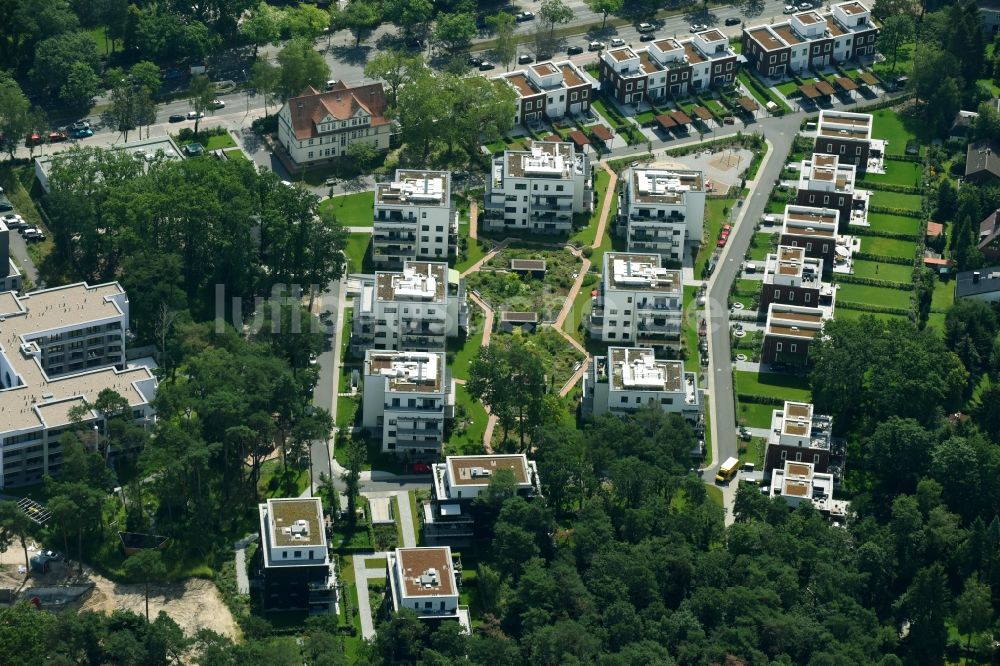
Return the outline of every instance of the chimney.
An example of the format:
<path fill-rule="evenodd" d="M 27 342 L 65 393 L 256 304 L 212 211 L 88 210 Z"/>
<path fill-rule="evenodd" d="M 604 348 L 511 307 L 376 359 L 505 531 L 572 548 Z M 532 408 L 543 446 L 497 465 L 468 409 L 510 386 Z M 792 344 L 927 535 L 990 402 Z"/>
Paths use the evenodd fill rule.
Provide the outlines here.
<path fill-rule="evenodd" d="M 982 274 L 978 271 L 974 271 L 972 275 L 972 279 L 973 283 L 979 283 L 981 275 Z"/>

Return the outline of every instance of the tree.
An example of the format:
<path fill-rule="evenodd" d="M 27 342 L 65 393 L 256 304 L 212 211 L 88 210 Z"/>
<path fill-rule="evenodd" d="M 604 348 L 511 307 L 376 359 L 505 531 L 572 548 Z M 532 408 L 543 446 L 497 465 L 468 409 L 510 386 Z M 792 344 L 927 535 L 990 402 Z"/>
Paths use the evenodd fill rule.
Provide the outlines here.
<path fill-rule="evenodd" d="M 360 143 L 352 143 L 347 150 L 347 156 L 352 164 L 362 173 L 369 173 L 378 158 L 379 152 L 371 144 Z"/>
<path fill-rule="evenodd" d="M 383 81 L 387 89 L 387 102 L 390 107 L 395 107 L 399 90 L 404 83 L 408 82 L 419 72 L 425 68 L 422 59 L 419 55 L 414 56 L 398 50 L 377 51 L 365 65 L 364 72 L 366 77 Z"/>
<path fill-rule="evenodd" d="M 520 447 L 524 449 L 526 432 L 530 432 L 536 425 L 535 419 L 545 390 L 545 371 L 539 353 L 525 344 L 519 336 L 513 336 L 481 349 L 470 365 L 467 389 L 472 397 L 485 403 L 497 417 L 502 428 L 505 440 L 509 429 L 517 425 L 519 429 Z"/>
<path fill-rule="evenodd" d="M 925 122 L 936 132 L 943 132 L 953 120 L 961 103 L 960 91 L 963 87 L 962 81 L 954 75 L 959 69 L 959 64 L 953 55 L 937 47 L 933 43 L 916 50 L 913 57 L 914 62 L 909 84 L 921 105 L 921 114 Z"/>
<path fill-rule="evenodd" d="M 347 464 L 341 478 L 345 485 L 345 493 L 347 497 L 347 508 L 349 525 L 354 525 L 356 518 L 356 504 L 359 488 L 360 473 L 365 459 L 365 451 L 363 443 L 350 439 L 345 445 L 348 449 L 347 454 Z"/>
<path fill-rule="evenodd" d="M 188 91 L 188 99 L 197 115 L 194 132 L 197 136 L 201 117 L 205 112 L 211 109 L 215 96 L 215 91 L 214 87 L 209 79 L 206 75 L 195 75 L 192 79 Z"/>
<path fill-rule="evenodd" d="M 119 70 L 112 83 L 111 94 L 111 103 L 107 109 L 102 115 L 102 119 L 107 126 L 111 127 L 123 136 L 124 141 L 128 141 L 128 132 L 137 128 L 140 114 L 138 96 L 136 88 Z"/>
<path fill-rule="evenodd" d="M 291 97 L 301 94 L 310 86 L 321 90 L 330 75 L 330 69 L 320 53 L 315 50 L 310 42 L 300 38 L 289 41 L 278 55 L 279 77 L 277 88 L 281 99 L 286 100 Z"/>
<path fill-rule="evenodd" d="M 32 522 L 14 501 L 0 501 L 0 545 L 4 545 L 3 551 L 11 545 L 15 539 L 20 543 L 24 555 L 26 571 L 30 571 L 30 566 L 27 545 L 27 538 L 32 528 Z"/>
<path fill-rule="evenodd" d="M 971 374 L 970 378 L 974 383 L 988 367 L 995 337 L 1000 329 L 1000 324 L 993 309 L 984 302 L 966 299 L 962 299 L 956 302 L 949 310 L 946 316 L 944 330 L 946 344 L 962 361 Z"/>
<path fill-rule="evenodd" d="M 516 55 L 517 47 L 517 41 L 515 37 L 515 31 L 516 21 L 510 13 L 500 12 L 486 19 L 495 34 L 493 52 L 496 59 L 508 70 Z"/>
<path fill-rule="evenodd" d="M 0 72 L 0 151 L 6 152 L 12 161 L 17 149 L 32 130 L 33 118 L 30 109 L 29 101 L 16 81 L 11 76 L 4 72 Z"/>
<path fill-rule="evenodd" d="M 280 87 L 281 73 L 279 68 L 271 64 L 267 58 L 258 58 L 254 62 L 251 68 L 250 82 L 254 89 L 262 95 L 264 99 L 264 105 L 265 115 L 267 115 L 267 110 L 268 102 L 276 97 L 280 97 Z"/>
<path fill-rule="evenodd" d="M 914 32 L 914 25 L 912 17 L 904 12 L 886 18 L 883 22 L 878 38 L 878 50 L 891 60 L 891 72 L 895 71 L 899 51 L 903 44 L 911 40 Z"/>
<path fill-rule="evenodd" d="M 284 20 L 282 24 L 283 30 L 293 38 L 302 38 L 313 41 L 320 36 L 329 25 L 330 21 L 329 13 L 311 4 L 301 4 L 301 5 L 284 10 Z"/>
<path fill-rule="evenodd" d="M 434 5 L 428 0 L 391 0 L 386 6 L 386 17 L 402 29 L 405 37 L 424 32 L 434 13 Z"/>
<path fill-rule="evenodd" d="M 945 574 L 941 565 L 936 563 L 931 566 L 918 571 L 912 583 L 900 599 L 897 605 L 904 619 L 910 622 L 908 640 L 915 662 L 921 664 L 941 664 L 947 639 L 946 611 L 950 595 L 947 588 Z"/>
<path fill-rule="evenodd" d="M 265 2 L 260 2 L 256 8 L 240 23 L 239 32 L 246 40 L 254 46 L 254 56 L 256 60 L 260 46 L 269 44 L 278 40 L 281 32 L 281 28 L 285 21 L 284 10 L 269 5 Z M 328 18 L 324 17 L 324 28 L 328 22 Z"/>
<path fill-rule="evenodd" d="M 623 0 L 587 0 L 587 5 L 593 12 L 602 14 L 602 29 L 606 28 L 606 21 L 609 14 L 621 12 L 624 3 Z"/>
<path fill-rule="evenodd" d="M 554 37 L 554 32 L 556 24 L 562 24 L 567 23 L 572 20 L 574 15 L 572 10 L 560 0 L 542 0 L 539 12 L 539 16 L 543 24 L 548 27 L 550 39 Z"/>
<path fill-rule="evenodd" d="M 438 14 L 434 35 L 436 41 L 442 45 L 448 53 L 454 53 L 469 45 L 476 32 L 476 24 L 474 14 L 464 12 Z"/>
<path fill-rule="evenodd" d="M 360 42 L 381 23 L 382 18 L 378 4 L 361 0 L 351 0 L 343 10 L 336 13 L 334 21 L 338 27 L 350 29 L 355 38 L 355 47 L 360 46 Z"/>
<path fill-rule="evenodd" d="M 148 91 L 154 97 L 162 85 L 159 67 L 155 63 L 147 61 L 140 61 L 132 66 L 129 70 L 129 77 L 133 84 L 140 88 Z"/>
<path fill-rule="evenodd" d="M 96 72 L 100 66 L 100 60 L 93 41 L 87 33 L 75 32 L 50 38 L 40 43 L 36 49 L 34 63 L 30 73 L 31 80 L 38 89 L 53 97 L 58 97 L 65 102 L 77 102 L 87 96 L 93 97 L 97 87 Z"/>
<path fill-rule="evenodd" d="M 145 609 L 146 621 L 149 622 L 149 586 L 151 582 L 163 579 L 166 575 L 166 568 L 162 560 L 161 551 L 154 549 L 143 549 L 125 560 L 123 569 L 127 578 L 144 585 Z"/>

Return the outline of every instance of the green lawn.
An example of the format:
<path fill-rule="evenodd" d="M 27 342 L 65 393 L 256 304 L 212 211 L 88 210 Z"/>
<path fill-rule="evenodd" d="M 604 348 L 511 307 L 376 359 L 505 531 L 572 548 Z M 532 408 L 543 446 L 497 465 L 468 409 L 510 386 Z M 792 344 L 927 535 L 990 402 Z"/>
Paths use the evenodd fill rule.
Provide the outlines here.
<path fill-rule="evenodd" d="M 350 262 L 349 271 L 354 272 L 361 272 L 363 269 L 363 264 L 368 253 L 371 240 L 371 235 L 367 233 L 350 233 L 348 236 L 347 245 L 344 251 Z"/>
<path fill-rule="evenodd" d="M 923 199 L 920 195 L 883 191 L 874 191 L 871 195 L 871 205 L 916 211 L 920 211 Z"/>
<path fill-rule="evenodd" d="M 872 69 L 878 78 L 887 78 L 891 80 L 895 77 L 901 75 L 908 76 L 912 73 L 913 65 L 912 55 L 915 48 L 915 43 L 906 43 L 899 48 L 894 69 L 891 60 L 886 60 L 885 62 L 873 65 Z"/>
<path fill-rule="evenodd" d="M 595 189 L 598 195 L 598 199 L 590 216 L 586 226 L 574 233 L 570 238 L 571 242 L 583 246 L 590 246 L 595 245 L 597 229 L 605 199 L 608 194 L 607 190 L 610 180 L 610 174 L 602 168 L 596 168 Z M 609 218 L 615 213 L 610 211 Z M 614 196 L 613 191 L 610 195 Z"/>
<path fill-rule="evenodd" d="M 592 274 L 586 277 L 575 299 L 571 309 L 563 324 L 563 330 L 583 344 L 587 337 L 581 327 L 583 320 L 591 311 L 592 290 L 596 289 L 598 285 L 598 278 Z"/>
<path fill-rule="evenodd" d="M 467 380 L 469 375 L 469 365 L 477 354 L 482 342 L 481 332 L 477 328 L 466 339 L 452 338 L 447 338 L 447 354 L 448 362 L 453 378 Z"/>
<path fill-rule="evenodd" d="M 939 333 L 943 333 L 944 329 L 946 315 L 943 313 L 939 313 L 931 312 L 928 317 L 927 328 L 935 328 Z"/>
<path fill-rule="evenodd" d="M 220 149 L 225 149 L 238 147 L 236 143 L 228 132 L 224 134 L 211 136 L 204 143 L 206 151 L 210 151 Z"/>
<path fill-rule="evenodd" d="M 760 395 L 798 401 L 809 401 L 811 392 L 808 386 L 808 380 L 804 377 L 772 373 L 761 373 L 750 371 L 736 371 L 736 394 Z"/>
<path fill-rule="evenodd" d="M 936 312 L 944 312 L 951 307 L 954 302 L 954 295 L 955 283 L 951 280 L 942 280 L 939 278 L 935 278 L 935 287 L 932 296 L 931 309 Z"/>
<path fill-rule="evenodd" d="M 886 155 L 904 155 L 907 142 L 917 138 L 915 133 L 907 129 L 901 116 L 890 109 L 884 109 L 873 112 L 873 137 L 887 140 Z"/>
<path fill-rule="evenodd" d="M 836 320 L 855 320 L 865 315 L 871 316 L 880 320 L 906 320 L 909 318 L 903 315 L 888 313 L 875 313 L 845 308 L 837 308 L 835 315 Z"/>
<path fill-rule="evenodd" d="M 90 36 L 94 43 L 99 54 L 105 55 L 109 55 L 109 49 L 112 45 L 112 41 L 105 38 L 106 28 L 102 26 L 89 29 L 84 31 Z M 122 48 L 122 40 L 118 39 L 114 43 L 118 48 Z"/>
<path fill-rule="evenodd" d="M 762 107 L 766 106 L 767 102 L 771 101 L 763 95 L 752 85 L 751 85 L 749 77 L 752 76 L 745 70 L 741 69 L 738 75 L 738 80 L 742 83 L 744 87 L 750 94 Z"/>
<path fill-rule="evenodd" d="M 864 181 L 869 182 L 894 184 L 906 186 L 919 186 L 922 173 L 922 164 L 914 162 L 906 162 L 891 160 L 884 160 L 886 174 L 867 173 L 864 177 Z"/>
<path fill-rule="evenodd" d="M 861 240 L 861 251 L 870 254 L 885 256 L 904 258 L 908 259 L 915 256 L 915 242 L 878 237 L 864 236 Z"/>
<path fill-rule="evenodd" d="M 856 260 L 853 267 L 854 275 L 859 277 L 873 279 L 886 280 L 901 283 L 910 283 L 912 280 L 912 266 L 884 263 L 860 260 Z"/>
<path fill-rule="evenodd" d="M 906 217 L 899 215 L 880 213 L 873 213 L 869 212 L 867 217 L 872 229 L 889 232 L 900 233 L 914 235 L 919 234 L 920 222 L 917 218 Z"/>
<path fill-rule="evenodd" d="M 702 313 L 693 305 L 699 288 L 693 285 L 684 285 L 683 290 L 684 339 L 686 354 L 685 363 L 685 370 L 691 372 L 700 372 L 700 356 L 698 348 L 699 337 L 697 333 L 698 323 Z"/>
<path fill-rule="evenodd" d="M 848 302 L 866 304 L 903 309 L 909 309 L 912 292 L 895 289 L 856 284 L 843 283 L 839 285 L 836 298 L 838 302 Z"/>
<path fill-rule="evenodd" d="M 332 197 L 320 203 L 320 209 L 333 211 L 338 221 L 344 226 L 363 227 L 373 227 L 373 212 L 374 192 L 370 191 Z"/>
<path fill-rule="evenodd" d="M 706 200 L 706 207 L 704 229 L 704 238 L 696 257 L 694 264 L 694 277 L 700 277 L 716 247 L 716 242 L 723 224 L 729 220 L 736 199 L 728 198 L 712 198 Z"/>
<path fill-rule="evenodd" d="M 750 247 L 748 251 L 748 260 L 754 262 L 764 262 L 768 253 L 770 252 L 771 234 L 758 232 L 754 236 L 755 242 L 754 246 Z"/>
<path fill-rule="evenodd" d="M 714 503 L 720 507 L 724 507 L 724 500 L 722 490 L 714 485 L 706 485 L 706 490 L 708 498 Z"/>
<path fill-rule="evenodd" d="M 737 416 L 737 421 L 743 426 L 755 428 L 769 428 L 771 424 L 772 414 L 773 410 L 777 409 L 777 406 L 745 402 L 739 402 L 737 407 L 738 411 Z"/>
<path fill-rule="evenodd" d="M 612 106 L 609 110 L 609 107 L 602 98 L 597 98 L 592 101 L 592 106 L 615 130 L 619 130 L 627 124 L 619 120 L 622 116 Z"/>
<path fill-rule="evenodd" d="M 779 92 L 787 98 L 793 94 L 798 91 L 798 85 L 795 81 L 791 80 L 784 83 L 780 84 L 775 87 Z"/>
<path fill-rule="evenodd" d="M 250 159 L 241 149 L 237 148 L 226 150 L 224 151 L 227 157 L 232 160 L 239 161 L 250 161 Z"/>
<path fill-rule="evenodd" d="M 775 200 L 769 200 L 767 207 L 766 212 L 770 214 L 780 215 L 784 214 L 785 209 L 787 202 Z"/>
<path fill-rule="evenodd" d="M 484 408 L 481 403 L 472 399 L 463 385 L 456 385 L 456 416 L 454 420 L 453 429 L 446 445 L 446 455 L 471 454 L 482 451 L 482 444 L 488 417 Z"/>
<path fill-rule="evenodd" d="M 738 442 L 739 450 L 739 460 L 741 464 L 752 463 L 756 469 L 763 469 L 764 457 L 767 443 L 766 439 L 759 437 L 754 437 L 748 442 L 741 440 Z M 769 423 L 763 427 L 769 427 Z"/>

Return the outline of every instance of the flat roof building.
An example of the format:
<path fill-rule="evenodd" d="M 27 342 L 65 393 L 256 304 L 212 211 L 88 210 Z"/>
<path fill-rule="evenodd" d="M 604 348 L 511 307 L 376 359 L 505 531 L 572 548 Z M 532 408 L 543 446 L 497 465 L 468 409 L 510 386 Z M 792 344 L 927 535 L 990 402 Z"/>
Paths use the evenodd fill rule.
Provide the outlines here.
<path fill-rule="evenodd" d="M 846 501 L 833 499 L 834 481 L 832 474 L 816 472 L 813 463 L 786 461 L 781 469 L 775 469 L 771 477 L 770 496 L 774 498 L 782 498 L 792 509 L 804 501 L 811 501 L 816 509 L 834 521 L 841 522 L 847 518 L 851 505 Z"/>
<path fill-rule="evenodd" d="M 814 406 L 810 403 L 786 401 L 781 409 L 774 409 L 766 448 L 764 466 L 764 478 L 768 478 L 775 469 L 783 469 L 786 461 L 811 463 L 817 472 L 833 474 L 835 482 L 839 483 L 843 468 L 843 446 L 833 446 L 832 427 L 832 417 L 815 413 Z"/>
<path fill-rule="evenodd" d="M 700 244 L 703 235 L 705 202 L 705 190 L 703 172 L 680 168 L 645 168 L 631 167 L 623 175 L 623 186 L 619 204 L 617 232 L 626 237 L 628 252 L 656 252 L 666 261 L 682 262 L 686 246 L 694 253 L 696 244 Z"/>
<path fill-rule="evenodd" d="M 955 299 L 971 299 L 991 303 L 1000 302 L 1000 266 L 995 266 L 957 273 L 955 287 Z"/>
<path fill-rule="evenodd" d="M 683 361 L 656 359 L 652 349 L 642 348 L 608 347 L 607 356 L 597 356 L 584 376 L 583 391 L 583 412 L 585 416 L 597 416 L 608 413 L 620 416 L 636 411 L 651 403 L 657 406 L 661 411 L 680 414 L 692 422 L 697 422 L 702 418 L 703 404 L 697 382 L 697 375 L 693 372 L 685 372 Z"/>
<path fill-rule="evenodd" d="M 102 149 L 118 152 L 125 152 L 148 165 L 160 160 L 182 160 L 181 150 L 168 135 L 149 139 L 142 139 L 113 144 Z M 34 159 L 35 174 L 39 184 L 46 193 L 50 192 L 49 176 L 54 162 L 56 162 L 67 153 L 75 149 L 79 150 L 79 144 L 65 143 L 63 150 L 45 155 L 40 155 Z"/>
<path fill-rule="evenodd" d="M 514 124 L 525 124 L 542 120 L 562 118 L 568 115 L 587 114 L 592 100 L 600 85 L 588 72 L 569 60 L 555 62 L 546 61 L 533 64 L 523 69 L 498 75 L 494 80 L 504 82 L 516 93 L 517 103 Z"/>
<path fill-rule="evenodd" d="M 805 247 L 779 245 L 776 253 L 768 254 L 765 261 L 764 275 L 759 304 L 759 310 L 766 314 L 771 303 L 833 308 L 836 293 L 834 285 L 822 282 L 823 260 L 813 257 L 807 257 Z"/>
<path fill-rule="evenodd" d="M 406 261 L 417 260 L 445 261 L 454 253 L 457 240 L 457 211 L 451 199 L 451 173 L 446 171 L 429 171 L 398 169 L 392 182 L 377 183 L 374 196 L 373 245 L 373 261 L 376 267 L 400 269 Z"/>
<path fill-rule="evenodd" d="M 3 219 L 0 219 L 0 293 L 20 291 L 23 285 L 21 273 L 14 259 L 10 254 L 10 231 Z"/>
<path fill-rule="evenodd" d="M 73 408 L 93 404 L 103 389 L 115 391 L 127 401 L 137 422 L 148 425 L 155 418 L 151 404 L 156 395 L 157 381 L 150 370 L 143 366 L 127 366 L 125 360 L 125 334 L 129 326 L 129 306 L 126 294 L 118 282 L 93 286 L 81 283 L 37 291 L 21 296 L 11 292 L 0 294 L 0 487 L 40 482 L 44 474 L 56 475 L 61 465 L 60 435 L 74 424 L 70 414 Z M 104 417 L 91 409 L 84 421 L 99 421 Z"/>
<path fill-rule="evenodd" d="M 330 560 L 322 504 L 320 498 L 272 498 L 259 505 L 261 545 L 255 555 L 257 575 L 262 579 L 262 597 L 264 609 L 272 610 L 316 610 L 330 611 L 336 599 L 334 568 Z"/>
<path fill-rule="evenodd" d="M 838 156 L 839 162 L 855 165 L 860 172 L 877 172 L 882 171 L 885 141 L 872 139 L 873 115 L 825 109 L 820 111 L 817 126 L 817 132 L 814 145 L 815 152 Z"/>
<path fill-rule="evenodd" d="M 682 304 L 682 281 L 680 271 L 662 268 L 660 254 L 649 254 L 607 252 L 603 259 L 603 276 L 599 292 L 592 297 L 592 311 L 587 320 L 588 329 L 591 336 L 606 342 L 626 344 L 630 346 L 679 346 Z"/>
<path fill-rule="evenodd" d="M 832 310 L 828 308 L 819 308 L 771 303 L 768 309 L 764 335 L 761 362 L 767 364 L 781 363 L 797 366 L 802 366 L 808 364 L 808 350 L 812 341 L 820 335 L 825 321 L 832 316 Z"/>
<path fill-rule="evenodd" d="M 459 606 L 459 586 L 461 574 L 455 564 L 449 546 L 432 547 L 398 548 L 388 554 L 387 563 L 388 591 L 394 613 L 405 607 L 415 612 L 420 619 L 431 621 L 458 620 L 468 633 L 471 629 L 468 607 Z"/>

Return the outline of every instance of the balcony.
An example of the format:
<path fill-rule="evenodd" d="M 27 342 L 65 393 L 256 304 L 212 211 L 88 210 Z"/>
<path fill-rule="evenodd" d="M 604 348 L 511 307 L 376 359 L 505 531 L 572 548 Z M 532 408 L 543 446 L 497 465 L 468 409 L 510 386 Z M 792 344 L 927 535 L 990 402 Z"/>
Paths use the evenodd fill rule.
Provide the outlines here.
<path fill-rule="evenodd" d="M 417 241 L 417 234 L 413 232 L 375 232 L 373 235 L 373 239 L 376 243 L 381 242 L 390 242 L 394 241 L 413 242 Z"/>

